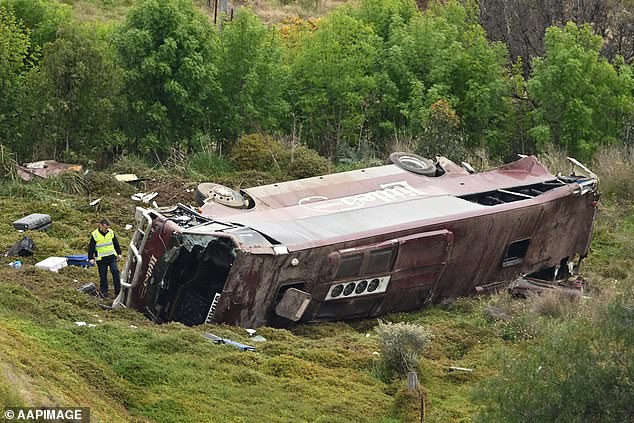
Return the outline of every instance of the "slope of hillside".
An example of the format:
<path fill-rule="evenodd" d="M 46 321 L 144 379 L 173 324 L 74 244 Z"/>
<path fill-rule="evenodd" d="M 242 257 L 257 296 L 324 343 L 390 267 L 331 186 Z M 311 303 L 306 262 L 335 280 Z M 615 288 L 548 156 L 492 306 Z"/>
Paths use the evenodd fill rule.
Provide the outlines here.
<path fill-rule="evenodd" d="M 419 400 L 408 393 L 406 380 L 386 378 L 379 365 L 379 343 L 374 328 L 378 321 L 366 321 L 299 326 L 291 330 L 264 328 L 257 330 L 267 341 L 254 343 L 243 328 L 211 325 L 190 328 L 179 324 L 155 325 L 133 310 L 103 310 L 98 299 L 76 291 L 81 284 L 98 281 L 96 269 L 68 267 L 55 274 L 35 267 L 33 263 L 49 257 L 84 252 L 90 232 L 100 218 L 108 215 L 124 246 L 130 239 L 123 226 L 132 222 L 136 204 L 128 198 L 132 192 L 149 188 L 160 191 L 158 203 L 187 199 L 191 194 L 184 191 L 196 183 L 179 180 L 167 171 L 164 178 L 135 187 L 115 182 L 109 175 L 97 173 L 39 183 L 4 182 L 0 187 L 0 211 L 4 217 L 0 227 L 0 243 L 6 250 L 23 236 L 11 226 L 11 221 L 33 212 L 49 213 L 55 222 L 49 231 L 28 233 L 38 245 L 34 257 L 24 259 L 22 269 L 9 268 L 10 256 L 0 260 L 0 406 L 21 405 L 90 406 L 94 421 L 234 421 L 413 422 L 419 420 Z M 426 422 L 471 421 L 479 406 L 472 398 L 473 388 L 499 371 L 498 352 L 524 349 L 539 337 L 536 314 L 524 314 L 517 321 L 495 321 L 484 312 L 490 303 L 501 304 L 505 299 L 483 297 L 466 299 L 412 313 L 401 313 L 384 317 L 389 321 L 415 322 L 430 328 L 434 337 L 419 366 L 419 378 L 426 396 Z M 629 262 L 634 240 L 630 202 L 608 202 L 601 209 L 594 250 L 585 271 L 598 285 L 630 280 Z M 257 352 L 241 352 L 229 346 L 213 345 L 202 337 L 207 332 L 256 346 Z M 474 372 L 449 372 L 451 366 L 471 368 Z M 526 307 L 522 302 L 507 303 L 509 310 Z M 102 200 L 97 211 L 89 202 L 99 196 Z M 78 326 L 76 321 L 94 325 Z"/>

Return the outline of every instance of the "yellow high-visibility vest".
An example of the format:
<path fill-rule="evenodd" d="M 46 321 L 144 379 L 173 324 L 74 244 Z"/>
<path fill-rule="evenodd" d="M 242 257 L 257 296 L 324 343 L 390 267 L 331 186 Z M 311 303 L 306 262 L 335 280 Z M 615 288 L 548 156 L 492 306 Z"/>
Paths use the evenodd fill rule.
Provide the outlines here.
<path fill-rule="evenodd" d="M 91 234 L 96 243 L 96 260 L 100 260 L 104 257 L 110 256 L 116 254 L 113 241 L 115 235 L 113 230 L 109 229 L 105 235 L 100 232 L 99 229 L 95 229 Z"/>

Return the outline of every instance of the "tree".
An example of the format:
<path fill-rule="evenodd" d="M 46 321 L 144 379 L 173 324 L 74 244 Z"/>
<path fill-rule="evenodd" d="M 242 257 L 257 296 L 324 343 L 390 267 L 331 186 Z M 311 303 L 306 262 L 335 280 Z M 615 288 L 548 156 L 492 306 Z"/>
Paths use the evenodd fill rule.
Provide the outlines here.
<path fill-rule="evenodd" d="M 43 56 L 38 67 L 29 74 L 25 102 L 28 108 L 23 119 L 24 132 L 33 140 L 37 140 L 37 145 L 30 145 L 38 156 L 56 157 L 63 151 L 67 159 L 73 160 L 76 153 L 92 154 L 106 150 L 108 146 L 105 140 L 106 134 L 112 130 L 112 120 L 120 88 L 120 73 L 113 63 L 113 56 L 106 41 L 94 25 L 84 26 L 76 24 L 63 26 L 58 32 L 56 40 L 45 45 L 43 49 Z"/>
<path fill-rule="evenodd" d="M 223 100 L 221 124 L 224 139 L 234 140 L 244 133 L 263 131 L 270 133 L 277 131 L 288 114 L 289 105 L 285 98 L 288 81 L 288 73 L 283 63 L 283 52 L 281 42 L 274 31 L 266 27 L 251 10 L 240 8 L 233 21 L 226 23 L 220 35 L 219 63 L 218 76 L 223 92 Z"/>
<path fill-rule="evenodd" d="M 451 0 L 444 6 L 436 5 L 422 15 L 411 19 L 407 25 L 400 25 L 393 30 L 387 47 L 390 58 L 386 71 L 398 89 L 400 113 L 404 116 L 413 137 L 421 136 L 427 126 L 432 104 L 440 100 L 447 102 L 449 108 L 456 111 L 464 129 L 466 146 L 480 146 L 498 149 L 504 144 L 505 127 L 504 123 L 509 109 L 509 85 L 505 75 L 506 51 L 503 45 L 488 42 L 482 27 L 477 24 L 471 10 Z"/>
<path fill-rule="evenodd" d="M 344 11 L 335 11 L 325 19 L 317 31 L 305 37 L 294 57 L 292 64 L 292 95 L 296 114 L 302 127 L 302 134 L 308 145 L 328 157 L 332 157 L 340 143 L 357 144 L 363 133 L 367 120 L 368 99 L 376 85 L 376 79 L 372 72 L 378 57 L 378 39 L 370 27 L 349 15 Z"/>
<path fill-rule="evenodd" d="M 71 8 L 66 4 L 62 4 L 55 0 L 0 0 L 0 7 L 4 7 L 12 13 L 25 27 L 29 29 L 33 47 L 42 48 L 46 43 L 54 41 L 57 37 L 57 32 L 61 27 L 70 23 L 71 19 Z"/>
<path fill-rule="evenodd" d="M 617 140 L 625 118 L 630 116 L 634 109 L 634 84 L 630 67 L 623 65 L 616 68 L 598 53 L 601 47 L 601 37 L 594 34 L 589 25 L 578 26 L 570 22 L 564 28 L 552 27 L 546 32 L 544 57 L 533 60 L 533 76 L 528 82 L 528 94 L 536 106 L 532 114 L 534 124 L 529 133 L 541 147 L 551 142 L 582 159 L 588 159 L 599 145 L 613 142 Z"/>
<path fill-rule="evenodd" d="M 124 71 L 124 89 L 128 100 L 122 123 L 131 137 L 137 140 L 136 150 L 153 150 L 157 153 L 166 152 L 171 146 L 184 147 L 193 134 L 203 131 L 211 132 L 211 123 L 215 120 L 211 112 L 218 109 L 215 105 L 220 91 L 217 79 L 217 37 L 204 16 L 187 0 L 142 0 L 130 12 L 124 25 L 120 28 L 116 41 L 118 52 Z"/>
<path fill-rule="evenodd" d="M 28 30 L 9 13 L 4 7 L 0 7 L 0 131 L 1 142 L 16 147 L 21 141 L 15 132 L 20 113 L 19 100 L 22 88 L 23 78 L 30 66 L 29 53 L 31 46 Z"/>
<path fill-rule="evenodd" d="M 547 28 L 554 26 L 563 26 L 570 21 L 580 24 L 589 23 L 595 32 L 605 39 L 601 50 L 611 60 L 618 55 L 624 56 L 628 63 L 634 59 L 634 8 L 631 0 L 588 0 L 582 1 L 564 0 L 480 0 L 480 19 L 491 39 L 504 42 L 508 47 L 511 60 L 515 61 L 521 56 L 524 64 L 524 75 L 528 77 L 532 58 L 544 55 L 544 36 Z"/>

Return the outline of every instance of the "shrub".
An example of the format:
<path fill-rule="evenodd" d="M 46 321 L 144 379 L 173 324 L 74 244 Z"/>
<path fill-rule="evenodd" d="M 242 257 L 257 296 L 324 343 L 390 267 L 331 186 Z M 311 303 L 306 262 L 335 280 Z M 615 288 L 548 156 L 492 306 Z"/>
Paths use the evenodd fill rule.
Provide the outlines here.
<path fill-rule="evenodd" d="M 329 172 L 329 163 L 327 159 L 321 156 L 315 151 L 305 146 L 299 146 L 290 154 L 290 162 L 287 166 L 287 173 L 294 178 L 304 178 L 321 175 L 325 174 Z"/>
<path fill-rule="evenodd" d="M 284 157 L 287 153 L 283 145 L 279 142 L 268 136 L 259 134 L 251 134 L 240 138 L 230 151 L 228 157 L 233 164 L 240 170 L 253 170 L 264 171 L 281 170 L 280 161 L 284 161 Z"/>
<path fill-rule="evenodd" d="M 389 372 L 405 375 L 408 371 L 412 371 L 417 367 L 420 355 L 434 337 L 430 330 L 417 324 L 409 323 L 402 323 L 380 322 L 376 330 L 381 346 L 381 354 L 383 365 Z"/>
<path fill-rule="evenodd" d="M 193 176 L 200 176 L 206 179 L 212 179 L 218 176 L 228 173 L 232 170 L 230 163 L 223 158 L 209 151 L 202 151 L 193 155 L 189 160 L 189 168 Z"/>
<path fill-rule="evenodd" d="M 634 296 L 629 293 L 615 295 L 605 301 L 597 301 L 584 313 L 569 319 L 551 321 L 540 338 L 525 351 L 509 350 L 504 354 L 499 375 L 483 383 L 478 394 L 483 406 L 477 422 L 545 422 L 549 421 L 566 422 L 616 422 L 631 421 L 634 414 L 634 404 L 631 400 L 632 392 L 631 376 L 634 372 Z"/>
<path fill-rule="evenodd" d="M 17 160 L 15 154 L 11 152 L 8 148 L 1 144 L 0 145 L 0 179 L 5 179 L 16 180 L 16 168 Z"/>

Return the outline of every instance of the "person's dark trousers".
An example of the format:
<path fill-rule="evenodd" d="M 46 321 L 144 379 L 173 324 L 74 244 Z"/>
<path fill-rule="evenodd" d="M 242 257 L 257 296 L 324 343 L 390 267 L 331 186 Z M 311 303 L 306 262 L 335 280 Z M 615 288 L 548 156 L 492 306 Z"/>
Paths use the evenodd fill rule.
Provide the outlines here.
<path fill-rule="evenodd" d="M 108 292 L 108 269 L 109 267 L 113 277 L 113 281 L 115 296 L 119 294 L 120 288 L 120 272 L 117 265 L 116 254 L 111 256 L 103 257 L 102 259 L 97 261 L 97 265 L 100 279 L 100 290 L 101 294 L 105 297 Z"/>

